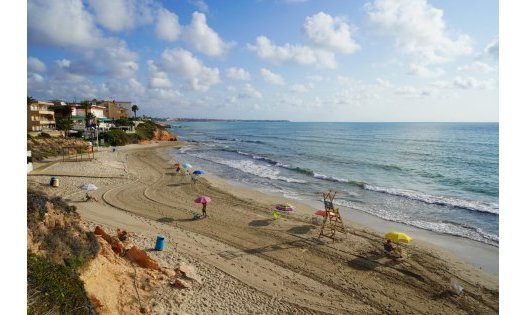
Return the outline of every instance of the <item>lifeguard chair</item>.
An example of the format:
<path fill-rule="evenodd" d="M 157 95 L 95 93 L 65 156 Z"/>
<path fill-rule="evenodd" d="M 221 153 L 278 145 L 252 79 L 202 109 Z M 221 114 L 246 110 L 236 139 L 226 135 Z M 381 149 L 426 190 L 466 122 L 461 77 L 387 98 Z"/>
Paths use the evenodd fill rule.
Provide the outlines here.
<path fill-rule="evenodd" d="M 345 233 L 345 228 L 341 216 L 339 212 L 339 208 L 334 208 L 333 202 L 336 192 L 330 191 L 326 193 L 322 193 L 324 201 L 324 205 L 326 213 L 321 228 L 320 232 L 319 237 L 325 236 L 335 241 L 335 236 L 337 232 Z"/>

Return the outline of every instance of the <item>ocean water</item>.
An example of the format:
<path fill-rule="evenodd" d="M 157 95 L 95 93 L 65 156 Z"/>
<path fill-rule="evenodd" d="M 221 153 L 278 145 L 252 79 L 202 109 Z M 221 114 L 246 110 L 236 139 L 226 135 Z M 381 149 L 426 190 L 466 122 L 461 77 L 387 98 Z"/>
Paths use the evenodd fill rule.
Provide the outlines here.
<path fill-rule="evenodd" d="M 381 218 L 441 233 L 454 235 L 498 246 L 499 196 L 499 123 L 314 123 L 292 122 L 176 122 L 171 130 L 183 140 L 188 141 L 193 145 L 173 151 L 174 156 L 207 172 L 226 179 L 243 183 L 271 193 L 278 193 L 290 198 L 309 201 L 321 199 L 320 191 L 337 190 L 335 202 L 342 209 L 343 217 L 352 218 L 353 211 L 362 211 Z"/>

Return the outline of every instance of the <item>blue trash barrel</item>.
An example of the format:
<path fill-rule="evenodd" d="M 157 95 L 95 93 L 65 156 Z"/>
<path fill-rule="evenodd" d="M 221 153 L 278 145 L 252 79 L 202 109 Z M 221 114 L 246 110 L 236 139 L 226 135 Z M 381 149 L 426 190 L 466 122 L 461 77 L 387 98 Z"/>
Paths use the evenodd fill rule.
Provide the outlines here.
<path fill-rule="evenodd" d="M 162 251 L 164 248 L 164 241 L 165 237 L 161 235 L 157 236 L 156 244 L 155 246 L 155 250 Z"/>

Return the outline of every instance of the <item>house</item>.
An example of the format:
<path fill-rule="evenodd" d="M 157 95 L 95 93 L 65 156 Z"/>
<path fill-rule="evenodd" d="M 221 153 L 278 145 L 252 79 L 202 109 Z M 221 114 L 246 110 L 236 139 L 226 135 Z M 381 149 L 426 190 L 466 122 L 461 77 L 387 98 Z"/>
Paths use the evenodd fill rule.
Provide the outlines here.
<path fill-rule="evenodd" d="M 42 132 L 52 131 L 56 129 L 55 118 L 54 111 L 49 108 L 54 105 L 53 103 L 42 101 L 35 101 L 27 105 L 27 131 L 38 131 Z"/>
<path fill-rule="evenodd" d="M 105 107 L 104 114 L 105 117 L 116 120 L 122 118 L 127 118 L 130 116 L 131 106 L 131 102 L 123 102 L 109 101 L 105 101 L 101 103 L 98 105 Z"/>
<path fill-rule="evenodd" d="M 73 122 L 72 130 L 86 130 L 86 106 L 80 104 L 74 103 L 55 102 L 53 108 L 57 120 L 62 119 L 71 119 Z M 89 125 L 95 125 L 95 120 L 97 125 L 102 129 L 108 129 L 114 125 L 110 123 L 112 121 L 104 115 L 106 108 L 100 105 L 89 105 L 87 109 L 88 113 L 91 113 L 95 118 L 90 120 Z"/>

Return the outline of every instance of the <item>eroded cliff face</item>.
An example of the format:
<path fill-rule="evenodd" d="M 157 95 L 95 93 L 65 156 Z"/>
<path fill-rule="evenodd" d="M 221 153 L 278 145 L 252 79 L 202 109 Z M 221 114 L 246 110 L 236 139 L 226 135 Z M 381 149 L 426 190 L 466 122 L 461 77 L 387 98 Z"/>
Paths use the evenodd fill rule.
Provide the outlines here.
<path fill-rule="evenodd" d="M 177 139 L 176 135 L 172 134 L 169 132 L 165 130 L 161 129 L 157 129 L 154 134 L 155 136 L 154 140 L 165 141 L 177 141 Z"/>

